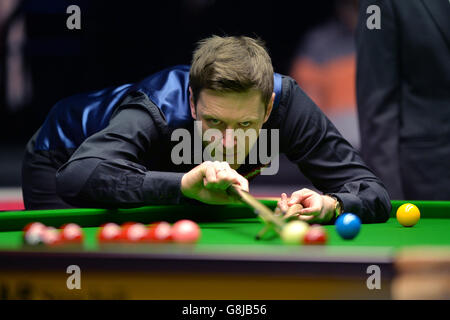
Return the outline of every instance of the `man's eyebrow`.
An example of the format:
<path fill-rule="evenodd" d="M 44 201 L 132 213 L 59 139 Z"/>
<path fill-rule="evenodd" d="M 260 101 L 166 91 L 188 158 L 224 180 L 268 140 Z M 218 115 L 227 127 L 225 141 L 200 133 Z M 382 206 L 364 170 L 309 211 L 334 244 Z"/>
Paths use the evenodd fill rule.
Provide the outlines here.
<path fill-rule="evenodd" d="M 208 114 L 203 114 L 203 117 L 206 118 L 214 118 L 215 119 L 220 118 L 214 115 Z"/>
<path fill-rule="evenodd" d="M 244 118 L 244 120 L 242 121 L 239 122 L 255 122 L 259 120 L 260 119 L 256 118 L 251 117 L 249 118 Z"/>
<path fill-rule="evenodd" d="M 247 118 L 244 117 L 243 120 L 238 121 L 241 122 L 254 122 L 258 121 L 258 118 L 251 117 Z M 206 118 L 216 119 L 221 120 L 220 117 L 213 115 L 207 114 L 203 114 L 203 117 Z"/>

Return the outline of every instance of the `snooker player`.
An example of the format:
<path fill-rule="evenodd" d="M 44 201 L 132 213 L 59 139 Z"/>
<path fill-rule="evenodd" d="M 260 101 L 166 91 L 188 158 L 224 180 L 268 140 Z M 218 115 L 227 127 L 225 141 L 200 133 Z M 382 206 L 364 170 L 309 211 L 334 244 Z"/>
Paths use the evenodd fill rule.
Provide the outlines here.
<path fill-rule="evenodd" d="M 259 133 L 260 129 L 279 130 L 279 152 L 285 153 L 323 194 L 307 189 L 298 190 L 289 197 L 284 193 L 278 206 L 283 210 L 296 203 L 304 205 L 298 219 L 316 223 L 330 223 L 341 211 L 353 212 L 365 222 L 385 222 L 391 210 L 390 199 L 383 184 L 367 167 L 353 148 L 340 134 L 334 126 L 292 78 L 274 73 L 270 58 L 261 41 L 246 37 L 225 37 L 213 36 L 200 42 L 194 53 L 191 66 L 176 66 L 150 76 L 140 82 L 69 97 L 58 102 L 50 112 L 43 124 L 28 143 L 23 164 L 23 195 L 26 209 L 49 209 L 79 207 L 132 207 L 156 204 L 179 204 L 197 202 L 212 204 L 226 204 L 235 200 L 225 191 L 230 184 L 236 184 L 245 190 L 249 189 L 247 177 L 255 176 L 260 170 L 263 164 L 236 163 L 232 161 L 207 161 L 195 164 L 175 164 L 171 157 L 174 143 L 170 137 L 174 130 L 182 128 L 195 135 L 194 121 L 201 121 L 201 130 L 216 129 L 223 133 L 222 148 L 249 156 L 250 145 L 243 147 L 230 138 L 229 129 L 254 130 Z"/>

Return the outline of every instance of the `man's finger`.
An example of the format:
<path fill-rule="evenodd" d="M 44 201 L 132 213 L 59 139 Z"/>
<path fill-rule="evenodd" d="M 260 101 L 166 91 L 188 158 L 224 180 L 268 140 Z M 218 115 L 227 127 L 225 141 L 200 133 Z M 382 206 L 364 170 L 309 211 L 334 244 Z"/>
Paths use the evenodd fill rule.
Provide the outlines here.
<path fill-rule="evenodd" d="M 248 180 L 240 175 L 236 172 L 237 176 L 236 177 L 239 184 L 242 189 L 248 192 L 249 192 L 249 185 Z"/>
<path fill-rule="evenodd" d="M 319 214 L 320 212 L 320 208 L 318 207 L 308 207 L 310 208 L 305 208 L 301 210 L 300 210 L 299 214 L 302 215 L 314 215 L 314 216 Z"/>
<path fill-rule="evenodd" d="M 300 215 L 299 214 L 298 219 L 306 222 L 309 222 L 315 218 L 315 216 L 313 215 Z"/>
<path fill-rule="evenodd" d="M 281 196 L 281 198 L 279 202 L 278 203 L 279 208 L 284 212 L 286 212 L 288 209 L 287 201 L 288 203 L 287 195 L 286 193 L 282 193 Z"/>
<path fill-rule="evenodd" d="M 220 171 L 216 172 L 218 187 L 221 189 L 225 189 L 229 186 L 234 183 L 239 183 L 239 182 L 237 174 L 235 174 L 231 168 L 225 168 L 227 167 L 220 169 Z"/>
<path fill-rule="evenodd" d="M 297 203 L 300 203 L 303 198 L 304 193 L 305 192 L 303 191 L 307 189 L 301 189 L 303 190 L 296 191 L 292 193 L 290 199 L 289 197 L 288 205 L 290 206 Z"/>
<path fill-rule="evenodd" d="M 305 188 L 302 189 L 293 193 L 292 194 L 288 203 L 289 206 L 294 205 L 292 204 L 300 203 L 313 192 L 312 190 Z"/>
<path fill-rule="evenodd" d="M 213 167 L 215 166 L 207 166 L 205 172 L 205 176 L 206 182 L 205 186 L 206 188 L 210 188 L 217 182 L 216 169 Z"/>
<path fill-rule="evenodd" d="M 222 183 L 221 183 L 224 179 L 224 173 L 226 170 L 226 168 L 223 163 L 222 163 L 218 161 L 213 161 L 215 162 L 210 162 L 206 172 L 206 176 L 208 183 L 207 187 L 211 189 L 218 189 L 223 188 Z"/>

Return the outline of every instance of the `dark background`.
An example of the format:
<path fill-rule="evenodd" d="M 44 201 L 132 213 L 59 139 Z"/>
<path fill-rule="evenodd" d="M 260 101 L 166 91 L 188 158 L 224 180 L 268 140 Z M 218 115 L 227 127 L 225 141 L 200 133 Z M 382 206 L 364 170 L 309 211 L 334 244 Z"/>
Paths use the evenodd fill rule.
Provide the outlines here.
<path fill-rule="evenodd" d="M 0 129 L 0 186 L 20 184 L 20 161 L 25 144 L 42 123 L 51 107 L 60 99 L 73 94 L 139 80 L 163 68 L 173 65 L 190 63 L 191 55 L 197 41 L 212 34 L 223 35 L 241 35 L 258 36 L 266 42 L 276 72 L 288 74 L 294 54 L 306 31 L 324 21 L 334 13 L 334 2 L 330 0 L 314 1 L 271 1 L 195 0 L 139 1 L 135 0 L 119 1 L 34 0 L 22 2 L 15 16 L 24 18 L 26 27 L 26 41 L 23 49 L 26 65 L 31 76 L 32 94 L 30 102 L 18 109 L 13 110 L 7 104 L 4 97 L 5 78 L 1 80 Z M 66 8 L 73 3 L 81 7 L 81 30 L 68 30 L 66 26 L 67 15 Z M 296 177 L 284 170 L 288 174 L 271 177 L 281 183 L 287 183 Z M 8 67 L 2 58 L 2 71 Z M 0 52 L 4 58 L 4 47 Z"/>

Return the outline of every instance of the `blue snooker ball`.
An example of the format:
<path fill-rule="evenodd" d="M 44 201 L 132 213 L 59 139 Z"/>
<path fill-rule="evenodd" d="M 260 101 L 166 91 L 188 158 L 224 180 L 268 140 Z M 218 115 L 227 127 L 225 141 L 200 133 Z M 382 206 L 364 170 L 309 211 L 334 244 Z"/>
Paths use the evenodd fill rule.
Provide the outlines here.
<path fill-rule="evenodd" d="M 358 234 L 360 230 L 361 226 L 361 221 L 359 217 L 354 214 L 350 213 L 344 213 L 339 216 L 335 223 L 336 229 L 336 230 L 340 236 L 344 239 L 349 240 L 355 238 Z"/>

